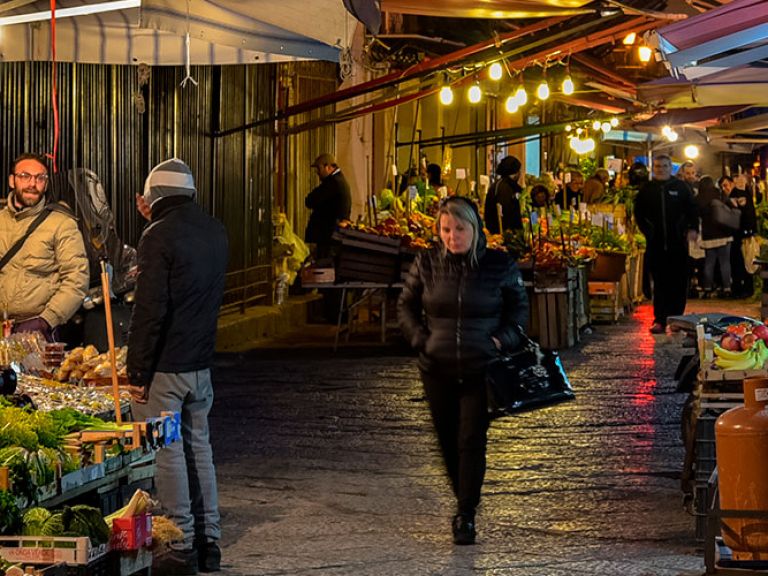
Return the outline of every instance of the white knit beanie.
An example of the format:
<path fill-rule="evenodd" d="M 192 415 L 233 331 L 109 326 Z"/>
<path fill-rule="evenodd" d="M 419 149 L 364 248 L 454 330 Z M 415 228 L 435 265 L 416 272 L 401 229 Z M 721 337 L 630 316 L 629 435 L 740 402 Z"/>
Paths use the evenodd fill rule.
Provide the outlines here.
<path fill-rule="evenodd" d="M 172 196 L 186 196 L 194 198 L 196 192 L 194 179 L 190 169 L 184 162 L 176 158 L 172 158 L 157 165 L 153 168 L 146 180 L 143 197 L 146 203 L 150 206 L 160 199 Z"/>

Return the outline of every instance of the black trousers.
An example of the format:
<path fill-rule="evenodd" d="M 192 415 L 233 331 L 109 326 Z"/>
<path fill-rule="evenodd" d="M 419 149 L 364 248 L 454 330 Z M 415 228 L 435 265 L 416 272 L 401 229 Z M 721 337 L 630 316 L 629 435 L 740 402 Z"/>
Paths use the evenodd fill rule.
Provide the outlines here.
<path fill-rule="evenodd" d="M 653 284 L 653 297 L 654 321 L 666 326 L 668 316 L 681 315 L 685 312 L 688 288 L 688 261 L 687 251 L 683 249 L 677 251 L 668 251 L 658 250 L 648 254 Z"/>
<path fill-rule="evenodd" d="M 429 405 L 437 437 L 456 499 L 459 513 L 473 516 L 480 500 L 480 496 L 486 468 L 486 449 L 489 420 L 487 412 L 487 400 L 484 378 L 480 376 L 462 380 L 454 377 L 422 372 L 422 380 Z"/>

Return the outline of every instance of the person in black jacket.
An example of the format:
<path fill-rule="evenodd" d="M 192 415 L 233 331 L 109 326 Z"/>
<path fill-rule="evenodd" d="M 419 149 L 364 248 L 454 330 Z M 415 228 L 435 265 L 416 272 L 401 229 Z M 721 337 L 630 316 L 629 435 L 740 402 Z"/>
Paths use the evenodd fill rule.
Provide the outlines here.
<path fill-rule="evenodd" d="M 650 329 L 653 334 L 665 333 L 668 316 L 683 314 L 686 304 L 688 285 L 688 241 L 694 242 L 698 235 L 698 215 L 690 187 L 684 182 L 672 177 L 672 162 L 668 155 L 659 155 L 654 158 L 652 168 L 653 180 L 642 185 L 635 200 L 635 214 L 637 225 L 646 237 L 647 243 L 646 261 L 649 265 L 653 282 L 654 321 Z"/>
<path fill-rule="evenodd" d="M 305 200 L 306 207 L 312 210 L 305 232 L 305 242 L 316 244 L 316 259 L 322 259 L 332 256 L 332 236 L 338 224 L 342 220 L 349 219 L 351 211 L 351 198 L 350 187 L 332 155 L 324 152 L 316 158 L 312 165 L 315 169 L 320 180 L 320 184 L 312 190 Z"/>
<path fill-rule="evenodd" d="M 507 156 L 499 162 L 497 169 L 498 179 L 487 193 L 484 205 L 485 224 L 491 234 L 497 234 L 507 230 L 519 230 L 523 229 L 520 201 L 520 196 L 523 190 L 517 181 L 521 170 L 521 162 L 513 156 Z M 499 212 L 499 205 L 501 209 L 501 218 Z"/>
<path fill-rule="evenodd" d="M 738 208 L 741 212 L 739 229 L 734 232 L 734 240 L 731 245 L 731 268 L 733 279 L 732 293 L 734 298 L 744 298 L 752 296 L 754 291 L 753 276 L 747 271 L 742 248 L 744 239 L 754 236 L 757 231 L 757 218 L 753 195 L 747 188 L 745 175 L 739 175 L 736 181 L 727 175 L 720 178 L 720 187 L 730 200 L 730 205 Z"/>
<path fill-rule="evenodd" d="M 705 261 L 703 275 L 703 289 L 706 297 L 713 293 L 715 265 L 718 263 L 723 291 L 727 295 L 731 293 L 731 243 L 733 239 L 734 230 L 724 226 L 717 221 L 713 214 L 713 201 L 724 203 L 728 202 L 728 198 L 717 188 L 712 178 L 704 175 L 698 183 L 698 193 L 695 198 L 697 203 L 701 219 L 701 230 L 702 240 L 701 244 L 705 251 Z"/>
<path fill-rule="evenodd" d="M 521 345 L 517 326 L 527 325 L 528 303 L 521 275 L 516 265 L 506 253 L 487 249 L 480 216 L 474 203 L 465 197 L 455 196 L 444 200 L 438 212 L 440 246 L 418 255 L 407 276 L 398 304 L 399 324 L 407 340 L 419 353 L 418 365 L 440 447 L 457 502 L 457 512 L 453 519 L 453 539 L 456 544 L 473 544 L 475 540 L 475 510 L 479 503 L 485 468 L 486 437 L 488 425 L 486 389 L 484 377 L 487 364 L 502 350 L 513 350 Z"/>
<path fill-rule="evenodd" d="M 173 158 L 156 166 L 147 178 L 143 197 L 137 199 L 140 212 L 152 221 L 142 234 L 138 247 L 138 275 L 128 341 L 127 371 L 132 399 L 132 413 L 135 420 L 142 421 L 167 411 L 180 412 L 183 442 L 172 443 L 157 453 L 155 482 L 158 497 L 169 518 L 183 531 L 183 541 L 173 544 L 167 553 L 156 557 L 152 574 L 184 575 L 219 569 L 221 552 L 219 547 L 220 527 L 216 480 L 209 437 L 208 416 L 213 397 L 210 369 L 214 352 L 218 313 L 223 295 L 228 253 L 227 235 L 223 225 L 203 211 L 193 200 L 196 192 L 192 174 L 185 163 Z"/>

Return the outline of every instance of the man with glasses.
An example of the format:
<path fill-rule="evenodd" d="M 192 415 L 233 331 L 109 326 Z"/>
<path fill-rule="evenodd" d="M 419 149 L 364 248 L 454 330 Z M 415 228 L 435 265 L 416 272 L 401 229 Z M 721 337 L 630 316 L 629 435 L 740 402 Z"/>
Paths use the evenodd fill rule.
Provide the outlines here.
<path fill-rule="evenodd" d="M 654 322 L 650 328 L 651 334 L 663 334 L 666 330 L 667 317 L 684 314 L 686 304 L 688 285 L 688 244 L 695 241 L 698 235 L 698 214 L 690 187 L 683 181 L 672 177 L 672 163 L 669 156 L 659 155 L 653 158 L 652 169 L 653 180 L 642 185 L 635 201 L 635 214 L 637 225 L 646 237 L 647 243 L 646 262 L 649 266 L 653 283 Z"/>
<path fill-rule="evenodd" d="M 45 160 L 35 154 L 23 154 L 15 159 L 8 180 L 10 191 L 5 209 L 0 211 L 0 308 L 4 317 L 13 321 L 13 332 L 39 332 L 49 341 L 55 340 L 58 327 L 68 321 L 80 307 L 89 285 L 89 266 L 82 237 L 73 214 L 62 204 L 45 202 L 49 178 Z"/>

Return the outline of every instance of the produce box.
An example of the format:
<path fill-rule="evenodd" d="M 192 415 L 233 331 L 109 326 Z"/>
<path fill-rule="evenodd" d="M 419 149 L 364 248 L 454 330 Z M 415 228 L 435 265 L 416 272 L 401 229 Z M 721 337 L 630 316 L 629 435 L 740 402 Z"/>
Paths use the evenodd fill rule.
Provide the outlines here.
<path fill-rule="evenodd" d="M 539 267 L 534 265 L 533 270 L 533 284 L 535 289 L 555 288 L 568 287 L 570 283 L 574 282 L 577 278 L 577 269 L 573 267 L 562 266 L 554 267 Z"/>
<path fill-rule="evenodd" d="M 16 536 L 0 536 L 0 555 L 5 561 L 13 563 L 36 564 L 53 564 L 59 562 L 64 562 L 69 565 L 85 565 L 107 554 L 109 547 L 105 544 L 96 547 L 92 546 L 89 537 Z"/>
<path fill-rule="evenodd" d="M 589 273 L 589 278 L 590 282 L 594 281 L 607 282 L 620 282 L 626 271 L 627 253 L 599 251 L 592 268 Z"/>
<path fill-rule="evenodd" d="M 388 284 L 397 282 L 401 276 L 400 253 L 401 239 L 348 229 L 340 229 L 333 237 L 341 241 L 341 247 L 336 266 L 336 281 L 351 281 L 379 283 Z"/>
<path fill-rule="evenodd" d="M 149 547 L 152 543 L 152 515 L 149 513 L 145 513 L 125 518 L 117 518 L 113 519 L 112 536 L 110 543 L 113 550 L 126 551 L 136 550 L 143 547 Z"/>

